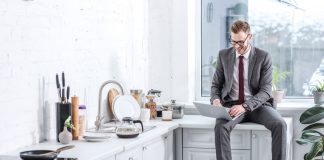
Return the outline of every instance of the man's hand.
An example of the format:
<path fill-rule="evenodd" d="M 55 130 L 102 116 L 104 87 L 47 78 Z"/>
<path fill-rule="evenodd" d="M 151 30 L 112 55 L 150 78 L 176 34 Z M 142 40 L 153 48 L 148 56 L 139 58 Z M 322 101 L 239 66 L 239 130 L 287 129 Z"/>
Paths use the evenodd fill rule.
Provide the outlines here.
<path fill-rule="evenodd" d="M 242 105 L 235 105 L 231 107 L 229 111 L 230 116 L 233 117 L 237 116 L 242 113 L 246 112 L 246 111 L 243 107 Z"/>
<path fill-rule="evenodd" d="M 215 99 L 214 101 L 213 99 L 213 105 L 217 107 L 221 106 L 220 100 L 219 99 Z"/>

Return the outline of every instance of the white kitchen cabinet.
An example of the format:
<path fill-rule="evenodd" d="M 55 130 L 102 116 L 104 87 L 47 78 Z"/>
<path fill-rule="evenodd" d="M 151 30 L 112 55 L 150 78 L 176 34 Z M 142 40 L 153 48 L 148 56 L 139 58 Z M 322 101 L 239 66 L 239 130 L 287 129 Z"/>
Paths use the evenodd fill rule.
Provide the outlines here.
<path fill-rule="evenodd" d="M 183 160 L 216 160 L 216 158 L 215 149 L 209 149 L 193 148 L 184 148 L 183 151 Z"/>
<path fill-rule="evenodd" d="M 259 159 L 266 160 L 272 160 L 271 144 L 272 142 L 271 133 L 268 131 L 252 131 L 252 160 L 261 160 Z"/>
<path fill-rule="evenodd" d="M 183 160 L 216 160 L 216 158 L 215 149 L 208 149 L 190 148 L 184 148 Z M 250 160 L 250 150 L 232 150 L 232 160 Z"/>
<path fill-rule="evenodd" d="M 151 159 L 158 160 L 165 160 L 165 153 L 166 149 L 165 147 L 164 138 L 159 138 L 159 139 L 154 141 L 147 144 L 144 144 L 142 148 L 143 152 L 143 160 L 153 160 Z"/>
<path fill-rule="evenodd" d="M 142 160 L 142 147 L 138 147 L 128 150 L 125 151 L 116 155 L 116 160 Z"/>
<path fill-rule="evenodd" d="M 163 136 L 164 140 L 165 156 L 165 160 L 173 160 L 175 159 L 174 156 L 175 145 L 174 132 L 170 132 Z"/>
<path fill-rule="evenodd" d="M 251 123 L 247 124 L 241 124 L 240 129 L 234 129 L 231 133 L 231 138 L 232 160 L 272 160 L 271 150 L 272 140 L 271 136 L 271 132 L 264 127 L 260 125 Z M 182 145 L 182 150 L 178 148 L 177 154 L 177 158 L 183 156 L 181 160 L 196 160 L 201 159 L 212 160 L 216 159 L 215 146 L 215 142 L 214 129 L 208 128 L 183 128 L 182 133 L 183 141 L 177 141 L 177 145 Z M 287 160 L 291 160 L 292 156 L 292 147 L 291 143 L 292 139 L 292 118 L 285 118 L 287 125 L 287 149 L 286 153 L 287 155 Z M 179 130 L 177 133 L 177 138 L 179 138 Z"/>
<path fill-rule="evenodd" d="M 183 135 L 184 139 L 183 146 L 185 147 L 206 148 L 215 148 L 215 135 L 213 130 L 209 129 L 184 129 Z M 231 134 L 231 145 L 232 149 L 250 149 L 251 147 L 250 139 L 251 131 L 249 130 L 233 130 Z"/>
<path fill-rule="evenodd" d="M 154 139 L 148 141 L 147 143 L 141 144 L 136 147 L 132 149 L 130 149 L 116 155 L 116 160 L 153 160 L 151 159 L 158 160 L 173 160 L 174 154 L 174 145 L 173 141 L 174 141 L 173 135 L 173 131 L 171 131 L 166 134 Z"/>

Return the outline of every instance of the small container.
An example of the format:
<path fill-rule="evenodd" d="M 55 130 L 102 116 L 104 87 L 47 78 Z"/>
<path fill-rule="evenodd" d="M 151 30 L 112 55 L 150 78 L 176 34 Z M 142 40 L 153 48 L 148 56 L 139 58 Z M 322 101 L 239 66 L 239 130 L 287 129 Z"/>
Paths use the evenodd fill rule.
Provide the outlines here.
<path fill-rule="evenodd" d="M 155 96 L 153 95 L 148 95 L 145 97 L 149 100 L 147 101 L 149 102 L 145 103 L 145 108 L 146 108 L 150 109 L 151 113 L 150 111 L 150 117 L 151 119 L 155 119 L 157 117 L 156 104 L 154 101 Z"/>
<path fill-rule="evenodd" d="M 167 106 L 165 107 L 163 107 L 162 114 L 162 120 L 165 121 L 172 121 L 172 108 Z"/>
<path fill-rule="evenodd" d="M 84 105 L 79 105 L 79 135 L 81 138 L 84 134 L 86 129 L 86 106 Z"/>

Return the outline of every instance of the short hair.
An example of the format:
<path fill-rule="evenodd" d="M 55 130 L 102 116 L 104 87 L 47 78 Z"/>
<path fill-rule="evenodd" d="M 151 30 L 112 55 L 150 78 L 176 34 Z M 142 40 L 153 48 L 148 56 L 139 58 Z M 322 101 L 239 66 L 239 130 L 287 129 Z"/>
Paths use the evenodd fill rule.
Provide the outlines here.
<path fill-rule="evenodd" d="M 242 20 L 238 20 L 236 21 L 231 25 L 230 30 L 231 32 L 236 34 L 241 31 L 242 31 L 248 34 L 251 33 L 250 26 L 248 23 L 248 22 Z"/>

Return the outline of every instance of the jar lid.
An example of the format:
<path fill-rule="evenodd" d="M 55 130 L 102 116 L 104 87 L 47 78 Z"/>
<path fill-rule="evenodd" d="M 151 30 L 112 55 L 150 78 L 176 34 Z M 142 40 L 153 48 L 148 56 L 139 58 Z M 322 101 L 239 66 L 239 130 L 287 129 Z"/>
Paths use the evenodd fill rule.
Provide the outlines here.
<path fill-rule="evenodd" d="M 86 106 L 84 105 L 79 105 L 79 109 L 86 109 Z"/>
<path fill-rule="evenodd" d="M 180 107 L 184 107 L 184 104 L 182 104 L 176 103 L 176 100 L 171 100 L 171 103 L 164 104 L 163 106 L 166 107 L 175 108 Z"/>
<path fill-rule="evenodd" d="M 130 92 L 131 93 L 137 94 L 141 94 L 142 92 L 142 90 L 140 89 L 131 89 Z"/>

